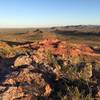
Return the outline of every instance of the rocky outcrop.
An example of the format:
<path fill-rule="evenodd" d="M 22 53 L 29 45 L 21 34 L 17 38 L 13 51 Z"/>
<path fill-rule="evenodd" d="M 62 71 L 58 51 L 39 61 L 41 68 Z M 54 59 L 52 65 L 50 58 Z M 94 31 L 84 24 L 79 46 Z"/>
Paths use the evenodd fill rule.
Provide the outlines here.
<path fill-rule="evenodd" d="M 89 81 L 94 79 L 93 72 L 93 65 L 91 61 L 87 62 L 86 58 L 91 58 L 91 55 L 100 56 L 100 54 L 95 55 L 97 54 L 91 48 L 86 45 L 79 45 L 68 43 L 65 41 L 61 41 L 57 39 L 45 39 L 47 40 L 43 40 L 33 43 L 31 43 L 23 45 L 19 45 L 13 48 L 21 49 L 22 48 L 28 48 L 28 52 L 27 49 L 25 53 L 26 54 L 20 55 L 13 61 L 14 62 L 9 64 L 4 62 L 7 62 L 1 58 L 0 59 L 0 74 L 1 74 L 1 70 L 3 70 L 3 75 L 4 75 L 3 79 L 0 83 L 0 96 L 2 100 L 50 100 L 58 100 L 65 97 L 65 96 L 69 96 L 69 90 L 67 90 L 67 87 L 77 87 L 80 91 L 84 91 L 87 93 L 84 95 L 88 95 L 87 91 L 89 91 L 88 87 L 90 86 L 95 87 L 98 83 L 99 79 L 95 79 L 96 83 L 91 83 L 91 81 Z M 5 74 L 4 66 L 9 67 L 6 71 L 10 72 Z M 99 94 L 99 90 L 95 93 L 97 97 Z M 11 58 L 7 58 L 9 62 Z M 82 89 L 79 88 L 81 87 Z"/>

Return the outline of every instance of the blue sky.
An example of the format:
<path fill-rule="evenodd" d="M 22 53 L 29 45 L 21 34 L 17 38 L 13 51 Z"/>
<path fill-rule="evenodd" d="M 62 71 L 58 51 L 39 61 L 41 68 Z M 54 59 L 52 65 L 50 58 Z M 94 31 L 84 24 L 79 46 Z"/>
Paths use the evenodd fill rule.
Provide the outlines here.
<path fill-rule="evenodd" d="M 30 26 L 37 27 L 54 26 L 69 25 L 90 24 L 100 25 L 100 0 L 0 0 L 0 27 L 32 27 Z"/>

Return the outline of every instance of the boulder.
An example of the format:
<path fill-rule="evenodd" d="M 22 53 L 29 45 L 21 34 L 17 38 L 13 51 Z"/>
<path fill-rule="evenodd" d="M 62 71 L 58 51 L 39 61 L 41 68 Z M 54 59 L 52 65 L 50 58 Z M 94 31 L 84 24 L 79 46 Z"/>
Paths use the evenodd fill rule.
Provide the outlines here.
<path fill-rule="evenodd" d="M 30 56 L 20 56 L 15 60 L 14 65 L 16 67 L 26 65 L 30 65 L 32 63 L 32 59 L 30 58 L 28 57 Z"/>

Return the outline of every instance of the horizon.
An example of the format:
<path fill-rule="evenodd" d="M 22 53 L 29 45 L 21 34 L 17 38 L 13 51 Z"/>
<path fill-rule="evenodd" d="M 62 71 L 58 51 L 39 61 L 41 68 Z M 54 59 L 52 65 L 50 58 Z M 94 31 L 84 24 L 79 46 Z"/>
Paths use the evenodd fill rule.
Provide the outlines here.
<path fill-rule="evenodd" d="M 85 1 L 79 0 L 59 0 L 23 0 L 1 0 L 0 3 L 0 28 L 22 28 L 39 27 L 51 27 L 62 26 L 79 25 L 100 25 L 100 1 L 98 0 L 92 1 L 94 0 L 83 0 Z"/>
<path fill-rule="evenodd" d="M 80 25 L 76 24 L 78 25 L 68 25 L 56 26 L 30 26 L 26 27 L 28 26 L 24 27 L 25 26 L 19 27 L 21 26 L 18 27 L 14 26 L 16 27 L 11 26 L 13 27 L 0 27 L 0 29 L 18 29 L 16 28 L 20 29 L 23 28 L 21 29 L 27 28 L 25 29 L 29 28 L 27 29 L 36 28 L 46 28 L 59 27 L 64 27 L 68 26 L 72 27 L 77 26 L 100 26 L 99 24 L 97 25 L 93 24 L 95 25 L 87 25 L 89 24 L 85 25 Z"/>
<path fill-rule="evenodd" d="M 45 25 L 41 26 L 43 25 L 39 26 L 41 25 L 31 26 L 26 26 L 28 25 L 24 26 L 0 26 L 0 30 L 2 28 L 49 28 L 56 27 L 60 27 L 73 26 L 100 26 L 100 24 L 72 24 L 68 25 L 57 25 L 59 26 L 55 25 L 48 26 L 47 24 L 47 26 Z"/>

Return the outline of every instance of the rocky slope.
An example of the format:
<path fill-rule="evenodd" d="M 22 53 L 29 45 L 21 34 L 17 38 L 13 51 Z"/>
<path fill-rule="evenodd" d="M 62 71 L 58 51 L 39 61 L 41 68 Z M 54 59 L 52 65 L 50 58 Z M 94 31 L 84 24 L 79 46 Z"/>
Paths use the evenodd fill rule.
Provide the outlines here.
<path fill-rule="evenodd" d="M 96 52 L 95 53 L 96 49 L 100 50 L 99 48 L 95 48 L 95 49 L 91 48 L 86 45 L 82 44 L 73 44 L 66 41 L 61 41 L 57 39 L 45 39 L 47 40 L 42 40 L 31 43 L 27 43 L 22 45 L 12 46 L 7 45 L 9 44 L 1 43 L 0 48 L 0 54 L 1 52 L 0 61 L 0 100 L 81 100 L 79 99 L 87 100 L 91 100 L 94 98 L 97 100 L 99 100 L 100 94 L 100 76 L 99 78 L 100 72 L 100 67 L 99 69 L 100 61 L 100 54 Z M 1 51 L 5 51 L 3 50 L 8 49 L 3 54 L 3 56 Z"/>

